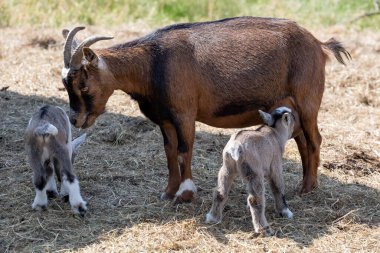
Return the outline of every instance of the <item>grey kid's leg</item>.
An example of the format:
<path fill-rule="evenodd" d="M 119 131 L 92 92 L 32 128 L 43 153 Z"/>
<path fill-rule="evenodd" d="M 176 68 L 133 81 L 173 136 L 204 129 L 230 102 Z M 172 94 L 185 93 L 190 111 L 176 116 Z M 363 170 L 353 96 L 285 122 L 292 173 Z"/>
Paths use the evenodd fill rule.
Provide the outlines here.
<path fill-rule="evenodd" d="M 282 217 L 291 218 L 293 217 L 293 214 L 289 209 L 285 200 L 285 185 L 283 177 L 281 161 L 279 164 L 276 170 L 272 167 L 272 172 L 274 171 L 276 172 L 272 174 L 270 181 L 271 188 L 274 196 L 275 202 L 276 207 L 277 211 Z"/>
<path fill-rule="evenodd" d="M 218 177 L 218 184 L 216 188 L 213 193 L 213 201 L 212 206 L 209 212 L 206 216 L 206 223 L 216 223 L 220 222 L 222 218 L 222 214 L 233 180 L 236 175 L 236 166 L 233 161 L 229 161 L 228 159 L 224 159 L 224 163 L 219 172 Z"/>

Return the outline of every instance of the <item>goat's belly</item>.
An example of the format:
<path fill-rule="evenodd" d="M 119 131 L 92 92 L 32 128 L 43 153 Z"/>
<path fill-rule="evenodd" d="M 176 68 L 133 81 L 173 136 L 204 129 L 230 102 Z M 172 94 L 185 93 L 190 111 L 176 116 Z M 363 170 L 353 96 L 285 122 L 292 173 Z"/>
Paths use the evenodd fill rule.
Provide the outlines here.
<path fill-rule="evenodd" d="M 222 116 L 208 115 L 198 115 L 197 121 L 201 122 L 214 127 L 225 128 L 240 128 L 252 126 L 257 125 L 262 123 L 262 121 L 259 115 L 257 110 L 252 110 L 254 111 L 249 111 L 237 114 L 231 115 Z"/>

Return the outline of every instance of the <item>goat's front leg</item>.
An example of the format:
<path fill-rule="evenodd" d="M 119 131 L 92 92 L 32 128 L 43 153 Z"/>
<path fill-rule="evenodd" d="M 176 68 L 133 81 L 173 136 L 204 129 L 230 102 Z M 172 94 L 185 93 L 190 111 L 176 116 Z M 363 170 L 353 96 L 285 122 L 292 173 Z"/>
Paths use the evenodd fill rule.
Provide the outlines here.
<path fill-rule="evenodd" d="M 46 193 L 47 177 L 46 172 L 40 160 L 41 154 L 34 150 L 28 155 L 29 161 L 30 164 L 33 170 L 33 183 L 35 188 L 35 192 L 36 194 L 34 200 L 32 204 L 32 208 L 36 210 L 43 210 L 47 208 L 48 200 L 47 194 Z"/>
<path fill-rule="evenodd" d="M 273 232 L 269 225 L 265 216 L 265 194 L 264 177 L 261 175 L 253 171 L 251 167 L 248 164 L 244 163 L 242 165 L 242 174 L 244 179 L 247 183 L 247 189 L 249 194 L 247 199 L 247 203 L 250 209 L 252 217 L 252 222 L 256 233 L 259 233 L 264 235 L 269 236 L 273 235 Z"/>
<path fill-rule="evenodd" d="M 285 197 L 285 184 L 283 176 L 282 160 L 278 160 L 277 162 L 273 161 L 271 167 L 272 175 L 271 173 L 270 183 L 273 194 L 274 195 L 275 203 L 278 214 L 284 217 L 291 219 L 293 216 L 293 214 L 289 209 L 286 202 Z"/>
<path fill-rule="evenodd" d="M 170 122 L 165 122 L 160 126 L 164 141 L 165 153 L 166 153 L 168 170 L 169 170 L 169 174 L 168 183 L 164 193 L 160 196 L 162 200 L 170 199 L 170 200 L 174 198 L 177 191 L 178 191 L 181 180 L 181 177 L 178 165 L 178 157 L 177 149 L 178 145 L 176 129 Z"/>
<path fill-rule="evenodd" d="M 178 142 L 178 161 L 180 169 L 181 175 L 181 183 L 179 188 L 175 195 L 175 203 L 178 204 L 186 202 L 191 202 L 193 198 L 194 194 L 197 190 L 192 178 L 191 166 L 192 152 L 194 142 L 195 130 L 195 119 L 191 117 L 183 117 L 182 120 L 177 119 L 175 124 L 177 132 Z"/>

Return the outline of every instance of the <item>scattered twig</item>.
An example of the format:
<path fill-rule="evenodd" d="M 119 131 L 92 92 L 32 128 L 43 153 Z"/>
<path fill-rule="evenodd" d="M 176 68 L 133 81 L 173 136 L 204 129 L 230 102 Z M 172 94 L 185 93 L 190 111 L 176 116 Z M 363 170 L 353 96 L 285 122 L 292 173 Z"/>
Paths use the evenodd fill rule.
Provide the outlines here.
<path fill-rule="evenodd" d="M 361 15 L 351 20 L 349 23 L 353 23 L 363 18 L 377 15 L 380 15 L 380 11 L 376 11 L 372 12 L 369 12 Z"/>
<path fill-rule="evenodd" d="M 0 90 L 1 91 L 5 91 L 10 87 L 8 86 L 4 86 L 6 87 L 2 87 Z"/>

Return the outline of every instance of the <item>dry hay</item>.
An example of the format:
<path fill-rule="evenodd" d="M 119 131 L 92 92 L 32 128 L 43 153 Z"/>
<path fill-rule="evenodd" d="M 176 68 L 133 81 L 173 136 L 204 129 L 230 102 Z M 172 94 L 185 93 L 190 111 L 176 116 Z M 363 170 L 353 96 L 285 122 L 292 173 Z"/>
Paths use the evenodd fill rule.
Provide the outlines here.
<path fill-rule="evenodd" d="M 304 197 L 298 197 L 297 192 L 302 175 L 300 160 L 294 141 L 288 143 L 284 159 L 288 203 L 295 216 L 292 221 L 275 217 L 273 202 L 268 192 L 267 218 L 277 234 L 272 238 L 261 238 L 253 233 L 250 215 L 245 206 L 246 193 L 243 185 L 238 179 L 231 192 L 222 223 L 217 225 L 204 225 L 204 217 L 211 205 L 211 192 L 216 182 L 216 175 L 221 163 L 221 152 L 230 135 L 235 130 L 218 129 L 197 123 L 196 141 L 192 165 L 195 181 L 198 187 L 197 199 L 192 204 L 176 206 L 169 202 L 160 202 L 159 196 L 165 185 L 167 177 L 166 161 L 159 129 L 141 115 L 137 105 L 121 92 L 116 92 L 107 104 L 108 112 L 100 117 L 95 126 L 87 130 L 88 138 L 76 160 L 75 167 L 81 186 L 82 194 L 89 202 L 90 211 L 84 219 L 72 215 L 69 206 L 59 199 L 50 200 L 47 212 L 33 212 L 30 207 L 34 197 L 34 189 L 31 181 L 32 173 L 26 162 L 23 144 L 23 132 L 32 113 L 43 104 L 58 104 L 67 109 L 67 96 L 59 80 L 62 63 L 62 40 L 59 30 L 1 29 L 2 39 L 0 43 L 0 166 L 0 252 L 80 251 L 91 252 L 181 251 L 200 252 L 358 252 L 377 252 L 380 247 L 380 196 L 380 175 L 379 164 L 380 142 L 380 60 L 380 34 L 336 29 L 313 32 L 322 41 L 334 36 L 342 40 L 352 55 L 353 61 L 346 67 L 339 65 L 334 59 L 328 64 L 326 88 L 319 119 L 323 140 L 319 173 L 319 188 Z M 131 39 L 150 30 L 139 26 L 126 29 L 119 27 L 111 30 L 115 37 L 114 42 L 100 42 L 99 46 Z M 110 29 L 90 27 L 82 36 L 93 34 L 109 34 Z M 74 136 L 79 134 L 75 129 Z"/>

